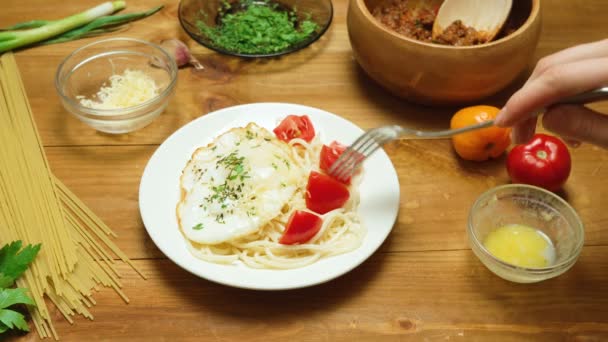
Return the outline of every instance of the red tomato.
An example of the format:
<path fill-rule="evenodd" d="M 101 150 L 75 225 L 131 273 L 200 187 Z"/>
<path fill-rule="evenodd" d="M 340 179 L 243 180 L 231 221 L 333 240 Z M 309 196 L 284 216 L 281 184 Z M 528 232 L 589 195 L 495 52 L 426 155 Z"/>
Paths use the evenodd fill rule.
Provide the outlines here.
<path fill-rule="evenodd" d="M 307 208 L 320 214 L 324 214 L 332 210 L 342 207 L 349 197 L 350 196 L 348 188 L 342 183 L 327 175 L 319 173 L 320 172 L 311 171 L 308 181 L 305 198 Z"/>
<path fill-rule="evenodd" d="M 538 186 L 551 191 L 558 191 L 566 181 L 569 176 L 571 168 L 571 159 L 569 151 L 567 147 L 559 138 L 544 134 L 536 134 L 531 141 L 526 144 L 515 146 L 509 153 L 507 160 L 507 170 L 511 178 L 514 183 L 523 183 Z"/>
<path fill-rule="evenodd" d="M 287 115 L 279 124 L 273 131 L 278 138 L 283 141 L 288 142 L 295 138 L 300 138 L 309 143 L 315 136 L 315 131 L 311 121 L 307 115 L 298 116 L 296 115 Z"/>
<path fill-rule="evenodd" d="M 321 150 L 320 157 L 320 169 L 328 174 L 329 169 L 340 156 L 348 147 L 336 141 L 332 141 L 329 145 L 323 145 Z M 351 177 L 349 177 L 343 181 L 346 184 L 350 184 Z"/>
<path fill-rule="evenodd" d="M 304 211 L 296 210 L 291 216 L 287 223 L 285 231 L 279 240 L 279 243 L 287 245 L 306 242 L 316 235 L 320 229 L 322 224 L 322 219 L 315 214 Z"/>

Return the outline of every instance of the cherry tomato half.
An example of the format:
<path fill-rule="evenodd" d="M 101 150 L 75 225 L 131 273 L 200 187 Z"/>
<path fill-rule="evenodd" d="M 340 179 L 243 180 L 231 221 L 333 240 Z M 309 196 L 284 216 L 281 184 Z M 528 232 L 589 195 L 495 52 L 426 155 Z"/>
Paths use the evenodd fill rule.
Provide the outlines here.
<path fill-rule="evenodd" d="M 323 145 L 321 149 L 320 156 L 320 164 L 319 166 L 321 170 L 327 173 L 331 167 L 334 163 L 347 148 L 347 146 L 340 143 L 336 141 L 332 141 L 329 145 Z M 350 185 L 351 177 L 349 177 L 345 179 L 344 178 L 343 182 Z"/>
<path fill-rule="evenodd" d="M 511 178 L 514 183 L 523 183 L 538 186 L 551 191 L 556 191 L 561 188 L 568 178 L 571 170 L 571 159 L 569 151 L 567 147 L 559 138 L 544 134 L 536 134 L 531 141 L 526 144 L 516 146 L 509 152 L 507 160 L 507 170 Z"/>
<path fill-rule="evenodd" d="M 287 245 L 306 242 L 316 235 L 320 229 L 322 224 L 322 220 L 319 216 L 309 212 L 298 210 L 296 210 L 291 216 L 287 223 L 285 231 L 279 240 L 279 243 Z"/>
<path fill-rule="evenodd" d="M 348 199 L 350 195 L 348 188 L 342 183 L 327 175 L 315 171 L 311 171 L 306 189 L 306 196 L 305 196 L 307 208 L 319 214 L 324 214 L 332 210 L 342 207 Z"/>
<path fill-rule="evenodd" d="M 304 140 L 307 142 L 311 142 L 315 135 L 315 131 L 312 123 L 309 117 L 306 115 L 299 116 L 295 115 L 289 115 L 285 117 L 273 131 L 278 138 L 283 141 L 288 142 L 295 138 L 299 138 Z"/>

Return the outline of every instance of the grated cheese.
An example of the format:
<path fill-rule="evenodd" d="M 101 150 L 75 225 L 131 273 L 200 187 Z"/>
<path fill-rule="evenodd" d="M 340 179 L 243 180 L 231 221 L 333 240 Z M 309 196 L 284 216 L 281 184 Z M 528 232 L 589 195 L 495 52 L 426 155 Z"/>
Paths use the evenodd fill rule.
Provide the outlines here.
<path fill-rule="evenodd" d="M 126 69 L 122 75 L 112 75 L 109 79 L 110 85 L 101 87 L 97 94 L 93 96 L 97 100 L 88 99 L 83 96 L 77 96 L 81 105 L 95 109 L 119 109 L 138 105 L 153 98 L 158 95 L 159 89 L 154 80 L 145 73 L 139 70 L 134 70 Z"/>

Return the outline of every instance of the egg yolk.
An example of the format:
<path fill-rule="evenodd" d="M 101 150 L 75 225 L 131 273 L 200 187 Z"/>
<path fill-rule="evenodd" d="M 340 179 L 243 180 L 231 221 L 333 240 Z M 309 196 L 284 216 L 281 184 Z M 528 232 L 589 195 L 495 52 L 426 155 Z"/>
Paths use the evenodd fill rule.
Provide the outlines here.
<path fill-rule="evenodd" d="M 536 268 L 546 267 L 552 264 L 555 258 L 555 249 L 550 239 L 545 234 L 538 230 L 524 225 L 513 224 L 501 227 L 491 232 L 486 238 L 484 242 L 485 248 L 495 257 L 503 261 L 519 267 Z"/>

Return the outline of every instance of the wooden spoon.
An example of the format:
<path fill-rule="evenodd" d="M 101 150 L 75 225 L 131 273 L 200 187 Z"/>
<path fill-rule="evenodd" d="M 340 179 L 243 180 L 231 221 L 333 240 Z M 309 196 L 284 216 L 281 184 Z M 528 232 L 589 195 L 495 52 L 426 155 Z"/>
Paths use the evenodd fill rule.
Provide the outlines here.
<path fill-rule="evenodd" d="M 510 12 L 512 5 L 512 0 L 445 0 L 439 9 L 433 26 L 432 35 L 434 40 L 443 33 L 445 29 L 455 21 L 460 20 L 465 26 L 474 28 L 478 32 L 481 39 L 487 42 L 491 41 L 498 34 L 505 22 Z"/>

